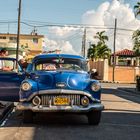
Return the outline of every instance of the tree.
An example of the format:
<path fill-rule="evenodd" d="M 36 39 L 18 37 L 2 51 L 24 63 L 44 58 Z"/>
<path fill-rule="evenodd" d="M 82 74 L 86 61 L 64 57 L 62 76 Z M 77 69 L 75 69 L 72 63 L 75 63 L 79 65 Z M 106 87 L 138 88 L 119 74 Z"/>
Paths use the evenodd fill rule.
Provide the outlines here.
<path fill-rule="evenodd" d="M 105 44 L 105 41 L 108 41 L 108 36 L 104 35 L 105 31 L 101 31 L 103 32 L 98 32 L 97 31 L 96 36 L 93 37 L 99 39 L 99 42 L 102 42 L 100 43 Z"/>
<path fill-rule="evenodd" d="M 132 38 L 133 40 L 134 45 L 133 49 L 137 58 L 137 65 L 139 65 L 140 49 L 140 30 L 136 30 L 133 34 Z"/>
<path fill-rule="evenodd" d="M 89 59 L 90 57 L 92 61 L 97 59 L 98 57 L 98 50 L 96 45 L 95 44 L 91 44 L 90 48 L 88 50 L 87 56 Z"/>
<path fill-rule="evenodd" d="M 97 32 L 95 36 L 93 37 L 96 38 L 100 41 L 97 42 L 97 44 L 91 44 L 90 49 L 89 47 L 87 57 L 92 59 L 93 60 L 99 59 L 102 58 L 102 59 L 109 58 L 109 57 L 111 53 L 111 51 L 106 44 L 106 41 L 108 41 L 108 36 L 104 35 L 105 31 L 101 31 L 103 32 Z"/>
<path fill-rule="evenodd" d="M 135 53 L 136 56 L 140 56 L 140 30 L 136 30 L 133 34 L 132 38 L 133 40 L 134 45 L 133 49 Z"/>
<path fill-rule="evenodd" d="M 136 17 L 140 15 L 140 2 L 137 2 L 137 5 L 134 6 L 135 14 Z"/>

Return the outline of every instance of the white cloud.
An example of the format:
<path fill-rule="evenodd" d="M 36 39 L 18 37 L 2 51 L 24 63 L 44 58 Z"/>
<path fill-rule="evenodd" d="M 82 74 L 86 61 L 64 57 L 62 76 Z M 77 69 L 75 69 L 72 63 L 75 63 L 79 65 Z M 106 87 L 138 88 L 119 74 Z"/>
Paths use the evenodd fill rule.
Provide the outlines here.
<path fill-rule="evenodd" d="M 70 43 L 69 41 L 60 40 L 58 41 L 50 40 L 47 38 L 45 38 L 44 42 L 45 42 L 43 46 L 44 46 L 43 49 L 43 51 L 52 51 L 58 49 L 56 50 L 61 50 L 61 53 L 72 54 L 77 54 L 76 51 L 74 51 L 73 47 Z"/>
<path fill-rule="evenodd" d="M 50 33 L 48 34 L 53 34 L 54 36 L 61 37 L 67 36 L 71 34 L 76 31 L 77 31 L 77 28 L 70 27 L 66 26 L 67 27 L 50 27 L 48 32 Z"/>
<path fill-rule="evenodd" d="M 129 6 L 129 4 L 126 4 L 122 2 L 116 1 L 118 0 L 113 0 L 111 3 L 107 2 L 105 2 L 98 7 L 97 11 L 92 10 L 88 11 L 84 14 L 82 18 L 82 22 L 83 24 L 98 25 L 98 26 L 101 25 L 105 27 L 114 27 L 114 21 L 116 17 L 117 19 L 117 27 L 120 28 L 130 29 L 135 30 L 139 28 L 140 26 L 140 21 L 136 19 L 135 18 L 133 11 Z M 117 30 L 116 49 L 117 50 L 128 48 L 132 49 L 133 46 L 132 41 L 132 34 L 133 32 L 131 31 Z M 108 44 L 111 49 L 113 48 L 113 29 L 112 31 L 108 29 L 109 30 L 106 30 L 106 34 L 109 36 L 109 40 Z M 89 32 L 87 39 L 91 41 L 95 41 L 93 38 L 93 37 L 97 31 L 101 31 L 106 29 L 100 29 L 101 30 L 96 29 L 91 29 Z"/>
<path fill-rule="evenodd" d="M 79 38 L 81 38 L 81 33 L 83 30 L 79 28 L 77 28 L 65 26 L 66 27 L 50 27 L 48 31 L 48 35 L 45 40 L 45 46 L 48 46 L 43 49 L 45 50 L 49 50 L 60 49 L 61 51 L 61 53 L 74 54 L 80 55 L 81 51 L 81 48 L 76 46 L 78 46 L 81 46 L 81 42 L 80 40 L 80 45 L 79 44 L 78 42 L 78 45 L 74 43 L 73 44 L 73 39 L 75 42 L 75 37 L 77 40 L 77 36 Z"/>
<path fill-rule="evenodd" d="M 97 10 L 92 9 L 83 14 L 81 23 L 83 24 L 96 25 L 96 27 L 101 28 L 103 28 L 101 29 L 93 28 L 87 29 L 87 46 L 88 48 L 88 43 L 89 41 L 94 42 L 94 43 L 98 41 L 94 39 L 93 36 L 95 36 L 96 32 L 105 30 L 107 35 L 109 36 L 108 46 L 112 49 L 113 49 L 114 30 L 113 29 L 102 29 L 104 28 L 109 28 L 113 27 L 114 29 L 114 22 L 116 17 L 117 19 L 117 28 L 122 28 L 134 30 L 138 29 L 140 26 L 140 21 L 134 17 L 133 9 L 130 8 L 129 4 L 124 3 L 123 1 L 119 2 L 118 0 L 114 0 L 111 2 L 105 2 L 100 5 Z M 50 27 L 48 31 L 48 38 L 45 39 L 46 47 L 43 49 L 48 50 L 61 49 L 63 54 L 64 53 L 75 54 L 80 54 L 81 52 L 81 43 L 82 38 L 83 30 L 81 29 L 65 26 L 67 27 Z M 132 36 L 133 32 L 131 31 L 117 30 L 116 46 L 116 50 L 124 49 L 127 48 L 132 49 L 133 46 L 132 41 Z M 81 40 L 80 40 L 75 43 L 76 38 L 80 38 Z"/>

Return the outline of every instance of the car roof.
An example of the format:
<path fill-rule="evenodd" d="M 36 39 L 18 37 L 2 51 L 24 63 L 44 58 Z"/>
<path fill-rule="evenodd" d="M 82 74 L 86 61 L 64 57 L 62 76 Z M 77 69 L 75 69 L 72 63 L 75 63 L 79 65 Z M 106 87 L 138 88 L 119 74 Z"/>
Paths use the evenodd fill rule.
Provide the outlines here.
<path fill-rule="evenodd" d="M 43 54 L 35 56 L 32 62 L 33 62 L 39 59 L 43 59 L 57 57 L 67 58 L 74 59 L 80 59 L 87 60 L 83 57 L 78 55 L 64 54 Z"/>

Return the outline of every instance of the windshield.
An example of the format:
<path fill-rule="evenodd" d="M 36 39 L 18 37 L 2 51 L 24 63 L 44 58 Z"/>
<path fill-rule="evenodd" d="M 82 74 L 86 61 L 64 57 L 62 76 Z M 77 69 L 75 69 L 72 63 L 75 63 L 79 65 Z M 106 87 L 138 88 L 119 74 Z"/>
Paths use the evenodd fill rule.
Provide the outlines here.
<path fill-rule="evenodd" d="M 42 59 L 37 61 L 35 65 L 35 70 L 48 71 L 64 70 L 72 70 L 79 71 L 77 70 L 82 71 L 87 71 L 87 66 L 86 61 L 85 61 L 78 59 L 62 58 L 48 58 L 46 59 Z"/>

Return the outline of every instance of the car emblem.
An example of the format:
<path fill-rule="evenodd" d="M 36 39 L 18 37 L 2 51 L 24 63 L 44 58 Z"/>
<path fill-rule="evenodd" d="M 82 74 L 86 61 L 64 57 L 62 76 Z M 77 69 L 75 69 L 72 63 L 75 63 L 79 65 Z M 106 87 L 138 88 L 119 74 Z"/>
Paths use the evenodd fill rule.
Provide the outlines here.
<path fill-rule="evenodd" d="M 63 88 L 67 85 L 64 83 L 56 83 L 56 87 Z"/>

